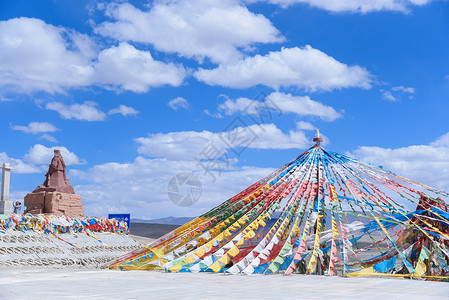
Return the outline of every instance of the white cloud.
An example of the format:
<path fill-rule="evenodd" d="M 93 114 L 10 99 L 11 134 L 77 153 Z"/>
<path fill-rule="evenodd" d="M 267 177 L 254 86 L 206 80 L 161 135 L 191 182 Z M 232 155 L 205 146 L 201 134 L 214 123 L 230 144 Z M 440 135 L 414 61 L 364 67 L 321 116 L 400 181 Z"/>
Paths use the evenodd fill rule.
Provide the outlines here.
<path fill-rule="evenodd" d="M 251 3 L 256 2 L 266 2 L 279 5 L 285 7 L 298 3 L 302 3 L 332 12 L 343 12 L 366 13 L 380 11 L 399 11 L 405 13 L 409 12 L 409 8 L 414 5 L 420 6 L 431 2 L 431 0 L 372 0 L 368 1 L 364 0 L 334 0 L 330 1 L 326 0 L 246 0 L 245 2 Z"/>
<path fill-rule="evenodd" d="M 249 57 L 232 64 L 223 64 L 214 69 L 200 69 L 193 75 L 199 80 L 211 85 L 217 85 L 234 88 L 246 88 L 259 85 L 263 85 L 277 89 L 281 87 L 293 87 L 302 88 L 309 91 L 326 91 L 337 89 L 353 87 L 371 88 L 371 75 L 367 70 L 359 66 L 349 66 L 338 61 L 324 53 L 308 45 L 302 48 L 284 48 L 280 51 L 270 52 L 266 56 L 258 55 L 253 57 Z"/>
<path fill-rule="evenodd" d="M 383 90 L 381 90 L 382 94 L 382 98 L 386 100 L 393 101 L 398 101 L 398 99 L 392 95 L 391 91 Z"/>
<path fill-rule="evenodd" d="M 76 154 L 70 151 L 64 146 L 57 146 L 48 148 L 40 144 L 36 144 L 32 147 L 31 147 L 23 159 L 25 161 L 34 164 L 50 164 L 51 160 L 54 155 L 54 150 L 56 149 L 60 150 L 66 164 L 67 165 L 77 165 L 87 163 L 83 160 L 80 160 Z"/>
<path fill-rule="evenodd" d="M 12 172 L 15 173 L 20 174 L 41 173 L 41 169 L 33 164 L 29 164 L 20 159 L 16 159 L 8 157 L 8 155 L 4 152 L 0 152 L 0 164 L 3 164 L 4 162 L 9 163 L 13 169 Z"/>
<path fill-rule="evenodd" d="M 152 87 L 157 87 L 165 85 L 179 86 L 183 81 L 186 75 L 185 69 L 181 66 L 176 65 L 172 63 L 167 64 L 159 61 L 154 60 L 150 52 L 138 50 L 133 46 L 126 43 L 120 43 L 119 46 L 114 46 L 100 52 L 98 56 L 98 61 L 94 64 L 95 72 L 92 78 L 92 82 L 107 87 L 124 89 L 138 93 L 147 92 Z"/>
<path fill-rule="evenodd" d="M 0 22 L 0 68 L 0 86 L 9 86 L 18 88 L 25 93 L 35 90 L 43 90 L 51 93 L 60 92 L 67 88 L 84 86 L 88 83 L 87 79 L 94 70 L 89 63 L 94 54 L 94 45 L 89 37 L 73 31 L 47 24 L 43 20 L 22 17 Z"/>
<path fill-rule="evenodd" d="M 53 158 L 55 149 L 59 149 L 62 155 L 67 166 L 70 165 L 75 165 L 86 164 L 85 160 L 79 159 L 77 155 L 70 151 L 65 147 L 61 146 L 57 146 L 49 148 L 39 144 L 35 144 L 34 146 L 29 149 L 22 159 L 17 159 L 9 157 L 5 152 L 0 152 L 0 165 L 4 162 L 10 163 L 12 168 L 13 168 L 12 172 L 18 174 L 24 174 L 41 173 L 47 170 L 52 158 Z"/>
<path fill-rule="evenodd" d="M 431 143 L 431 146 L 438 147 L 445 147 L 449 148 L 449 132 L 440 137 L 435 141 Z"/>
<path fill-rule="evenodd" d="M 140 113 L 139 112 L 139 111 L 131 107 L 124 105 L 120 105 L 119 107 L 109 110 L 108 114 L 110 115 L 115 114 L 120 114 L 123 116 L 135 116 Z"/>
<path fill-rule="evenodd" d="M 399 91 L 410 94 L 414 94 L 415 93 L 415 89 L 411 87 L 397 86 L 391 88 L 393 89 L 391 90 L 395 91 Z"/>
<path fill-rule="evenodd" d="M 186 99 L 182 97 L 178 97 L 174 99 L 173 99 L 168 102 L 169 107 L 176 111 L 181 108 L 187 110 L 190 106 L 189 102 Z"/>
<path fill-rule="evenodd" d="M 297 123 L 296 121 L 296 128 L 300 130 L 314 130 L 317 128 L 314 125 L 309 122 L 302 121 L 298 121 Z"/>
<path fill-rule="evenodd" d="M 24 132 L 33 134 L 50 132 L 54 132 L 58 130 L 55 126 L 47 122 L 31 122 L 26 126 L 22 126 L 18 125 L 12 126 L 12 129 L 15 130 L 24 131 Z"/>
<path fill-rule="evenodd" d="M 223 118 L 223 115 L 222 114 L 218 112 L 212 113 L 207 109 L 205 109 L 203 110 L 204 114 L 205 114 L 211 117 L 213 117 L 219 119 Z"/>
<path fill-rule="evenodd" d="M 132 41 L 151 44 L 159 51 L 174 53 L 190 58 L 194 57 L 200 60 L 207 57 L 216 62 L 223 62 L 236 59 L 241 56 L 239 48 L 247 48 L 254 43 L 270 43 L 283 41 L 283 37 L 267 18 L 260 14 L 254 14 L 236 0 L 218 0 L 164 1 L 160 0 L 153 2 L 149 11 L 143 11 L 127 3 L 111 4 L 107 6 L 106 15 L 110 17 L 115 21 L 101 23 L 95 28 L 95 32 L 122 41 Z"/>
<path fill-rule="evenodd" d="M 146 92 L 151 87 L 161 86 L 166 84 L 176 86 L 181 84 L 185 76 L 185 71 L 183 67 L 154 60 L 149 51 L 142 51 L 126 43 L 121 43 L 101 51 L 90 37 L 62 27 L 56 27 L 38 19 L 22 17 L 0 22 L 0 77 L 0 86 L 9 88 L 15 92 L 22 92 L 45 91 L 51 93 L 61 93 L 70 88 L 77 88 L 94 85 L 98 85 L 102 87 L 129 90 L 135 92 Z"/>
<path fill-rule="evenodd" d="M 69 178 L 76 178 L 87 183 L 75 186 L 76 192 L 82 196 L 87 215 L 104 216 L 108 213 L 130 212 L 133 218 L 139 218 L 150 219 L 168 216 L 197 216 L 216 206 L 262 178 L 271 172 L 271 168 L 243 167 L 237 169 L 220 172 L 211 171 L 208 175 L 193 161 L 171 161 L 164 159 L 152 159 L 137 157 L 133 162 L 127 163 L 112 162 L 94 166 L 85 172 L 71 169 L 69 173 Z M 167 193 L 167 187 L 172 177 L 181 172 L 193 172 L 199 178 L 202 185 L 202 192 L 201 197 L 197 203 L 190 207 L 179 207 L 170 202 Z"/>
<path fill-rule="evenodd" d="M 337 112 L 334 108 L 325 105 L 313 100 L 311 100 L 309 96 L 291 96 L 293 95 L 278 92 L 274 92 L 262 99 L 263 101 L 254 100 L 246 98 L 239 98 L 235 100 L 228 99 L 223 103 L 219 105 L 219 110 L 224 112 L 225 114 L 230 115 L 240 112 L 248 114 L 259 114 L 265 110 L 280 114 L 281 113 L 293 113 L 302 116 L 314 116 L 329 121 L 333 121 L 341 117 L 341 114 Z"/>
<path fill-rule="evenodd" d="M 139 144 L 138 153 L 156 157 L 164 157 L 173 160 L 191 160 L 202 151 L 207 144 L 217 135 L 212 132 L 208 131 L 197 132 L 193 131 L 181 131 L 183 132 L 158 133 L 149 135 L 149 137 L 144 137 L 136 138 L 135 141 Z"/>
<path fill-rule="evenodd" d="M 430 145 L 414 145 L 396 149 L 376 147 L 360 147 L 351 153 L 352 155 L 364 161 L 377 165 L 382 165 L 386 169 L 394 172 L 397 174 L 428 185 L 432 187 L 444 190 L 449 191 L 449 145 L 448 140 L 449 132 Z"/>
<path fill-rule="evenodd" d="M 54 137 L 48 134 L 43 134 L 40 138 L 40 139 L 44 139 L 51 142 L 56 143 L 57 143 L 57 139 Z"/>
<path fill-rule="evenodd" d="M 136 138 L 135 141 L 139 144 L 138 153 L 154 157 L 163 157 L 172 160 L 193 160 L 195 157 L 199 159 L 206 158 L 210 158 L 217 153 L 226 151 L 231 154 L 232 149 L 241 149 L 245 148 L 260 149 L 303 149 L 310 146 L 310 142 L 303 131 L 291 131 L 285 133 L 273 124 L 260 124 L 262 125 L 240 126 L 231 126 L 229 130 L 221 132 L 201 131 L 202 132 L 188 131 L 150 134 L 149 137 L 144 137 Z M 232 159 L 232 154 L 227 157 Z"/>
<path fill-rule="evenodd" d="M 382 98 L 385 100 L 392 101 L 399 101 L 403 95 L 410 99 L 412 99 L 415 93 L 415 89 L 412 87 L 396 86 L 394 87 L 393 87 L 389 90 L 380 90 L 382 94 Z"/>
<path fill-rule="evenodd" d="M 48 110 L 53 110 L 58 112 L 62 118 L 67 119 L 73 119 L 85 121 L 103 121 L 106 117 L 105 113 L 97 109 L 97 103 L 91 101 L 87 101 L 82 104 L 78 104 L 66 105 L 62 103 L 58 102 L 50 102 L 46 104 L 45 108 Z"/>
<path fill-rule="evenodd" d="M 10 98 L 6 98 L 2 96 L 0 96 L 0 102 L 9 102 L 14 101 Z"/>

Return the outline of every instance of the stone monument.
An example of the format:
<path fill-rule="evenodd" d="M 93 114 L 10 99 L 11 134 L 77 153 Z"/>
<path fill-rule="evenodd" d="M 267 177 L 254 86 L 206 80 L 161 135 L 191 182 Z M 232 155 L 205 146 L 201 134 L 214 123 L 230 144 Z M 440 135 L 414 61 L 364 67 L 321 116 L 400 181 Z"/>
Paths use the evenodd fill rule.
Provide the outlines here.
<path fill-rule="evenodd" d="M 10 178 L 10 172 L 12 169 L 9 163 L 4 163 L 2 166 L 2 183 L 1 188 L 0 209 L 0 214 L 11 214 L 13 211 L 13 205 L 12 201 L 9 201 Z"/>
<path fill-rule="evenodd" d="M 59 150 L 54 150 L 54 156 L 52 160 L 47 173 L 45 182 L 37 187 L 33 192 L 26 195 L 24 199 L 24 205 L 27 207 L 25 213 L 37 214 L 41 213 L 57 215 L 65 215 L 71 217 L 80 216 L 84 216 L 84 207 L 82 204 L 81 196 L 76 195 L 73 187 L 68 180 L 66 173 L 66 166 L 63 158 Z"/>

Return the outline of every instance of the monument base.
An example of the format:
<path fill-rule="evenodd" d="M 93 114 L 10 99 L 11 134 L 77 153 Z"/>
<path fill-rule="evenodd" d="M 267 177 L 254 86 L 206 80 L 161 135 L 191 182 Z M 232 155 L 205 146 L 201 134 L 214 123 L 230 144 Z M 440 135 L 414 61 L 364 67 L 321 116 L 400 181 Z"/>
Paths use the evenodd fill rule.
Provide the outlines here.
<path fill-rule="evenodd" d="M 11 201 L 0 201 L 0 214 L 12 214 L 13 212 L 13 202 Z"/>
<path fill-rule="evenodd" d="M 64 215 L 70 217 L 84 217 L 84 206 L 82 205 L 82 201 L 81 196 L 75 194 L 71 194 L 58 192 L 34 192 L 26 195 L 24 199 L 24 203 L 27 208 L 24 213 L 38 214 L 40 213 L 51 214 L 60 216 Z"/>

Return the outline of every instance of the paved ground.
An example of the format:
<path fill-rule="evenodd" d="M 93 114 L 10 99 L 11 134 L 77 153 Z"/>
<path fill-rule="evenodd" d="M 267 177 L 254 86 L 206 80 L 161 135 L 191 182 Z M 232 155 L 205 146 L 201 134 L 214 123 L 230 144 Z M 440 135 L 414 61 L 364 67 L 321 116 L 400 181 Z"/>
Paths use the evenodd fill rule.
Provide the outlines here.
<path fill-rule="evenodd" d="M 278 275 L 226 276 L 219 274 L 201 274 L 183 273 L 173 274 L 160 272 L 134 271 L 61 269 L 55 270 L 44 269 L 21 270 L 0 270 L 0 299 L 177 299 L 329 299 L 377 299 L 449 299 L 449 283 L 396 279 L 372 278 L 347 278 L 297 275 L 287 276 Z"/>

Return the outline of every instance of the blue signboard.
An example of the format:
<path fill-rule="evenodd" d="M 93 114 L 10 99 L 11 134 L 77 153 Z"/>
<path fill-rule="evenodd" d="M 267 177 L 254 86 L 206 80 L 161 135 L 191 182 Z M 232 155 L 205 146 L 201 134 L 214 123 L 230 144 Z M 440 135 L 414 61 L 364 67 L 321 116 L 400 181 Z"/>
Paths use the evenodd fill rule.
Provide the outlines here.
<path fill-rule="evenodd" d="M 115 219 L 122 222 L 126 222 L 129 229 L 130 225 L 130 214 L 109 214 L 108 217 L 110 219 Z"/>

